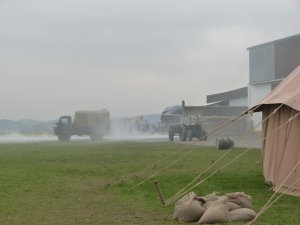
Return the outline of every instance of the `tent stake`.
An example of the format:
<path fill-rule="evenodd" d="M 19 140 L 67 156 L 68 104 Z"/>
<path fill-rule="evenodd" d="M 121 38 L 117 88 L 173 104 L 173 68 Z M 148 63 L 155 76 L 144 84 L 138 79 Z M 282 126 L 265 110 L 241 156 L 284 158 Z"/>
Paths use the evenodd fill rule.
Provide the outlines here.
<path fill-rule="evenodd" d="M 157 191 L 161 202 L 163 206 L 166 206 L 166 204 L 162 193 L 160 188 L 159 183 L 160 182 L 156 181 L 154 182 L 155 186 L 155 187 Z"/>

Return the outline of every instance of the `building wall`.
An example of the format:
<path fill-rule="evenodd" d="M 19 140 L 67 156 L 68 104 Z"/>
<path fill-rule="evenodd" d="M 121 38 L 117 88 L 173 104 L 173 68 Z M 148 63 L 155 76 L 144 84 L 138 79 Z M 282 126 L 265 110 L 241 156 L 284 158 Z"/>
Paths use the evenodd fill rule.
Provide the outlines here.
<path fill-rule="evenodd" d="M 248 97 L 249 95 L 248 102 L 249 106 L 251 107 L 255 105 L 256 104 L 272 90 L 272 83 L 260 83 L 262 84 L 250 85 L 249 86 L 248 90 L 249 92 Z M 259 113 L 254 113 L 252 117 L 252 119 L 255 127 L 262 119 L 262 115 L 259 111 Z M 259 126 L 255 129 L 257 130 L 261 130 L 261 126 Z"/>
<path fill-rule="evenodd" d="M 249 94 L 248 103 L 249 107 L 251 107 L 257 103 L 270 92 L 271 92 L 272 88 L 272 87 L 271 83 L 262 83 L 254 85 L 249 85 L 248 91 L 249 89 Z"/>
<path fill-rule="evenodd" d="M 248 106 L 248 98 L 246 97 L 242 97 L 244 98 L 230 99 L 229 102 L 229 106 Z"/>
<path fill-rule="evenodd" d="M 246 86 L 241 88 L 237 89 L 221 93 L 207 95 L 207 103 L 213 103 L 217 102 L 218 105 L 229 106 L 230 106 L 230 101 L 235 100 L 233 99 L 247 98 L 248 91 Z M 235 106 L 247 106 L 247 101 L 246 104 L 238 105 L 232 105 Z M 234 102 L 233 104 L 235 104 Z"/>
<path fill-rule="evenodd" d="M 248 106 L 251 107 L 257 103 L 268 94 L 288 75 L 300 64 L 300 35 L 293 36 L 271 42 L 249 48 L 249 74 L 248 97 Z M 253 116 L 254 124 L 256 124 L 261 121 L 261 114 L 256 112 Z"/>
<path fill-rule="evenodd" d="M 275 44 L 271 43 L 270 44 L 259 46 L 261 47 L 250 48 L 249 51 L 249 71 L 250 75 L 249 80 L 250 84 L 253 83 L 260 82 L 269 81 L 274 79 L 274 45 Z"/>
<path fill-rule="evenodd" d="M 187 106 L 183 107 L 183 117 L 184 121 L 187 117 L 188 120 L 191 115 L 197 116 L 195 115 L 206 116 L 212 116 L 231 117 L 235 117 L 239 115 L 243 112 L 244 112 L 248 109 L 247 107 L 239 106 L 235 107 L 229 106 L 208 106 L 210 107 L 204 106 Z"/>
<path fill-rule="evenodd" d="M 274 57 L 275 61 L 275 69 L 274 71 L 275 79 L 280 79 L 285 77 L 293 71 L 296 67 L 300 65 L 300 34 L 299 36 L 292 38 L 290 38 L 285 41 L 280 41 L 275 43 L 275 50 L 274 48 L 275 53 Z"/>

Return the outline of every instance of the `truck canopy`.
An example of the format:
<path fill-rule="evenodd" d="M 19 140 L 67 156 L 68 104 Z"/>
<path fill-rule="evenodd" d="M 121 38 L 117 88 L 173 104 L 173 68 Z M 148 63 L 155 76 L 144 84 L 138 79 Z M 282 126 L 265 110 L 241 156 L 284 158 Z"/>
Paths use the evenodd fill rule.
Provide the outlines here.
<path fill-rule="evenodd" d="M 86 129 L 86 128 L 90 129 L 92 128 L 97 129 L 100 127 L 104 128 L 109 129 L 110 125 L 110 114 L 108 110 L 104 109 L 100 110 L 78 111 L 75 112 L 74 120 L 74 124 L 76 127 L 77 128 L 82 129 Z"/>

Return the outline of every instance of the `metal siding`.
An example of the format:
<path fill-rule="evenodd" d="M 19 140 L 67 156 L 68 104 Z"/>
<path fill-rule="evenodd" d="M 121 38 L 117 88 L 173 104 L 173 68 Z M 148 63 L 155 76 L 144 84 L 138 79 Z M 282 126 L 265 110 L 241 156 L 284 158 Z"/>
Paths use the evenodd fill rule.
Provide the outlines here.
<path fill-rule="evenodd" d="M 280 79 L 279 81 L 273 82 L 271 84 L 271 89 L 273 90 L 281 81 Z"/>
<path fill-rule="evenodd" d="M 248 106 L 247 101 L 247 97 L 242 97 L 244 98 L 231 99 L 229 102 L 229 106 L 246 106 L 246 107 Z"/>
<path fill-rule="evenodd" d="M 260 82 L 273 80 L 274 78 L 274 45 L 275 44 L 271 43 L 270 44 L 251 49 L 249 49 L 249 65 L 250 79 L 250 83 Z"/>
<path fill-rule="evenodd" d="M 217 116 L 230 117 L 234 117 L 239 115 L 243 112 L 247 110 L 249 108 L 246 106 L 212 106 L 208 107 L 204 106 L 185 106 L 183 109 L 183 118 L 187 118 L 192 115 L 211 116 Z"/>
<path fill-rule="evenodd" d="M 285 77 L 293 71 L 296 67 L 300 65 L 300 36 L 296 36 L 296 37 L 281 41 L 275 43 L 275 79 L 280 79 Z"/>
<path fill-rule="evenodd" d="M 249 87 L 250 91 L 250 104 L 249 106 L 251 107 L 255 105 L 261 100 L 268 94 L 271 92 L 272 88 L 271 83 L 265 83 L 261 84 L 252 85 Z"/>
<path fill-rule="evenodd" d="M 226 92 L 209 95 L 207 95 L 207 103 L 217 102 L 219 101 L 235 99 L 245 97 L 247 97 L 248 91 L 248 87 L 245 87 L 241 88 L 229 91 Z"/>

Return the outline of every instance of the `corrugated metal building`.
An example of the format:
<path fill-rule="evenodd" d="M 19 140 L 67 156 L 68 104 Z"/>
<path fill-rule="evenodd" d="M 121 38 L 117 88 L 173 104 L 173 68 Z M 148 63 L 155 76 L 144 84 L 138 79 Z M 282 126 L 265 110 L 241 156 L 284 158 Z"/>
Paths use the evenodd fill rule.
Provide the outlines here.
<path fill-rule="evenodd" d="M 278 84 L 300 64 L 300 34 L 281 39 L 254 46 L 247 49 L 249 52 L 249 73 L 248 96 L 248 106 L 250 107 L 256 104 L 260 100 L 264 97 Z M 253 117 L 255 123 L 261 120 L 261 115 L 257 114 Z"/>
<path fill-rule="evenodd" d="M 300 34 L 285 38 L 262 44 L 248 48 L 249 54 L 249 92 L 248 105 L 252 106 L 256 103 L 267 94 L 290 73 L 300 64 Z"/>
<path fill-rule="evenodd" d="M 247 87 L 243 87 L 241 88 L 225 92 L 215 94 L 207 95 L 207 97 L 206 101 L 209 107 L 210 106 L 248 106 L 248 89 Z"/>

